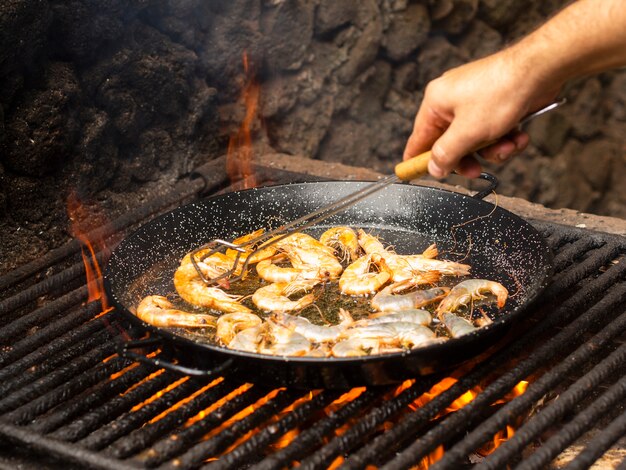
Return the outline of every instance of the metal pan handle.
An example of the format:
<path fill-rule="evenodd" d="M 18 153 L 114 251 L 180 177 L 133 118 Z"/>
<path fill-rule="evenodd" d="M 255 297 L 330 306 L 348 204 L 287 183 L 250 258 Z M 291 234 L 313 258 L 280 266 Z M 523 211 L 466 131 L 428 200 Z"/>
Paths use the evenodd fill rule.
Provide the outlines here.
<path fill-rule="evenodd" d="M 477 177 L 479 178 L 488 181 L 489 185 L 485 188 L 472 196 L 473 198 L 482 200 L 487 196 L 491 194 L 497 188 L 499 184 L 499 180 L 493 175 L 489 173 L 483 172 Z"/>
<path fill-rule="evenodd" d="M 161 358 L 156 359 L 148 357 L 142 354 L 132 351 L 132 349 L 142 348 L 150 346 L 162 345 L 161 338 L 148 338 L 146 339 L 134 340 L 118 344 L 117 348 L 117 352 L 119 356 L 159 368 L 165 369 L 169 371 L 185 375 L 200 377 L 210 377 L 221 374 L 233 365 L 235 359 L 229 358 L 221 364 L 213 369 L 209 370 L 199 369 L 184 366 L 170 362 Z"/>

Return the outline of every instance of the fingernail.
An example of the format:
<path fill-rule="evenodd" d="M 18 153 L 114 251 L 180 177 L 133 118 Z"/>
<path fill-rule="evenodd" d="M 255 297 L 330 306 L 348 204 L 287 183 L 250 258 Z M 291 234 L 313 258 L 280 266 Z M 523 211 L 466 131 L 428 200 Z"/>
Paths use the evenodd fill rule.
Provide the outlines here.
<path fill-rule="evenodd" d="M 496 153 L 496 158 L 500 161 L 502 162 L 507 160 L 508 156 L 508 155 L 502 153 L 498 153 L 497 155 Z"/>

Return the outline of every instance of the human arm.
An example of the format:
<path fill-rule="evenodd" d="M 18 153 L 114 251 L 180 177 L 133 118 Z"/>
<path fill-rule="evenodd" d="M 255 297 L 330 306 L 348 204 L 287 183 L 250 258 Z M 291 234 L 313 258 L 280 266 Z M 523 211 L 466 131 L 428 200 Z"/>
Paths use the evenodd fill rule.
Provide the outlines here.
<path fill-rule="evenodd" d="M 405 160 L 432 148 L 429 172 L 436 177 L 443 177 L 455 169 L 466 176 L 475 177 L 480 173 L 480 165 L 474 158 L 465 156 L 489 142 L 498 141 L 480 151 L 484 158 L 499 163 L 525 148 L 529 139 L 525 133 L 517 132 L 509 133 L 524 116 L 544 106 L 553 100 L 568 80 L 626 64 L 626 3 L 622 0 L 577 0 L 535 31 L 513 45 L 495 54 L 451 70 L 429 83 L 404 152 Z"/>

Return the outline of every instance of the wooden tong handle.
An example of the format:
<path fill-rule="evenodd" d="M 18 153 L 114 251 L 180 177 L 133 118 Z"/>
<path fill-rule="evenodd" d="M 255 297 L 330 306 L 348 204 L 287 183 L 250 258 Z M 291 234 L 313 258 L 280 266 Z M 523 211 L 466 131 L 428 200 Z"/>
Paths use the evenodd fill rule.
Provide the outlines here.
<path fill-rule="evenodd" d="M 431 151 L 429 150 L 419 155 L 396 165 L 394 171 L 396 175 L 399 178 L 404 181 L 410 181 L 425 176 L 428 172 L 428 163 L 431 157 Z M 478 151 L 495 143 L 500 139 L 495 139 L 484 144 L 474 151 Z"/>
<path fill-rule="evenodd" d="M 415 157 L 397 164 L 394 170 L 397 177 L 404 181 L 409 181 L 415 179 L 420 178 L 428 173 L 428 165 L 431 155 L 431 151 L 429 150 Z"/>

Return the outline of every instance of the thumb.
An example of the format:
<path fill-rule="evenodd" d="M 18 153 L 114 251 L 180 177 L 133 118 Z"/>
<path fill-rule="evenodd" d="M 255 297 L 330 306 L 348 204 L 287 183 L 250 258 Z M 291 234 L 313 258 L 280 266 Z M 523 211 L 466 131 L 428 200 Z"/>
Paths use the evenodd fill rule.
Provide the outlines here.
<path fill-rule="evenodd" d="M 484 139 L 475 132 L 468 131 L 460 126 L 457 119 L 452 122 L 448 128 L 442 135 L 433 145 L 431 153 L 431 160 L 429 164 L 429 171 L 434 177 L 441 178 L 447 175 L 458 167 L 459 163 L 463 157 L 469 154 L 479 147 Z"/>

